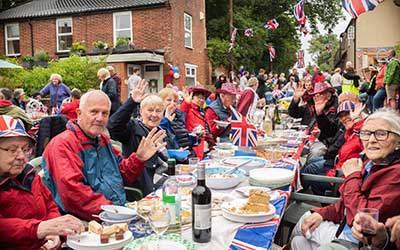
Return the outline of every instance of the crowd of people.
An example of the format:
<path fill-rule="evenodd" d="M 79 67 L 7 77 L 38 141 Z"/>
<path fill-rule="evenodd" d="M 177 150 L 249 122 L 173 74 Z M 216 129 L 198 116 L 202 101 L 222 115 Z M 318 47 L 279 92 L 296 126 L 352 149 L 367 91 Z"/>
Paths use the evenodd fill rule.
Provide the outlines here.
<path fill-rule="evenodd" d="M 26 103 L 24 89 L 0 89 L 0 225 L 0 245 L 2 249 L 58 249 L 64 235 L 79 233 L 84 229 L 80 220 L 88 221 L 101 212 L 100 205 L 109 204 L 124 205 L 126 201 L 124 186 L 137 187 L 145 196 L 155 190 L 154 177 L 167 169 L 168 149 L 187 149 L 190 155 L 203 160 L 218 142 L 229 142 L 231 130 L 230 119 L 234 108 L 251 120 L 257 109 L 278 103 L 282 99 L 289 100 L 288 113 L 292 118 L 300 118 L 302 124 L 307 125 L 310 137 L 303 154 L 307 158 L 301 172 L 335 177 L 338 170 L 342 169 L 344 181 L 340 190 L 341 196 L 336 204 L 314 209 L 304 215 L 293 230 L 291 245 L 292 249 L 351 249 L 366 239 L 362 234 L 359 224 L 358 208 L 379 208 L 379 222 L 375 223 L 378 231 L 371 244 L 391 250 L 400 245 L 400 210 L 398 206 L 400 187 L 400 118 L 396 99 L 400 81 L 400 64 L 394 52 L 390 50 L 388 61 L 380 60 L 378 69 L 371 65 L 371 76 L 365 80 L 356 74 L 351 62 L 347 63 L 344 69 L 335 69 L 332 75 L 323 73 L 317 66 L 312 74 L 306 70 L 301 78 L 296 68 L 287 77 L 283 74 L 268 74 L 261 68 L 256 76 L 245 70 L 239 77 L 218 76 L 214 92 L 204 85 L 197 85 L 178 91 L 170 86 L 165 87 L 157 94 L 147 94 L 148 83 L 139 77 L 137 70 L 129 81 L 128 99 L 121 104 L 121 80 L 111 66 L 97 70 L 101 86 L 82 94 L 78 89 L 70 90 L 58 74 L 51 75 L 49 83 Z M 50 140 L 42 155 L 44 176 L 40 178 L 28 162 L 32 155 L 36 139 L 29 132 L 33 124 L 30 110 L 49 112 L 54 115 L 66 115 L 68 120 L 65 130 Z M 310 185 L 313 192 L 322 196 L 332 188 L 329 184 L 313 183 L 303 183 L 304 187 Z M 50 95 L 48 109 L 41 102 L 41 98 Z M 111 140 L 122 143 L 122 153 L 116 148 Z M 187 159 L 176 159 L 183 163 Z"/>

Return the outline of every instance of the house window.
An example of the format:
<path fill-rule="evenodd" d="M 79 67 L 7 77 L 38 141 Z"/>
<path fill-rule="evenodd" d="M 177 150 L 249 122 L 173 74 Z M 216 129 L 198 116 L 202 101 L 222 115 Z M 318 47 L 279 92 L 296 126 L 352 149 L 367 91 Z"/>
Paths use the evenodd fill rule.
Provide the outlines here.
<path fill-rule="evenodd" d="M 6 55 L 9 56 L 15 56 L 20 55 L 20 41 L 19 26 L 18 22 L 13 24 L 6 24 L 5 26 L 5 30 L 6 50 Z"/>
<path fill-rule="evenodd" d="M 72 18 L 66 18 L 64 19 L 57 19 L 56 24 L 57 22 L 57 52 L 68 52 L 70 49 L 72 45 Z"/>
<path fill-rule="evenodd" d="M 184 13 L 184 22 L 185 40 L 185 47 L 190 48 L 192 48 L 192 16 L 188 15 L 189 14 Z"/>
<path fill-rule="evenodd" d="M 186 82 L 186 86 L 194 86 L 196 82 L 197 65 L 189 64 L 185 64 L 185 70 Z"/>
<path fill-rule="evenodd" d="M 114 37 L 114 45 L 115 47 L 118 38 L 121 37 L 126 37 L 130 40 L 132 40 L 132 23 L 131 12 L 120 12 L 118 13 L 114 13 L 113 17 Z"/>

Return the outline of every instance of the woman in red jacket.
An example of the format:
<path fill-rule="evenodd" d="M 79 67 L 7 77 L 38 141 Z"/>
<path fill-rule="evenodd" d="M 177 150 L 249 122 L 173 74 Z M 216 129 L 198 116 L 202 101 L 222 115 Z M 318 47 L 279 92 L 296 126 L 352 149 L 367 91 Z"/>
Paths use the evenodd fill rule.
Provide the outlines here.
<path fill-rule="evenodd" d="M 58 249 L 61 243 L 59 235 L 63 235 L 80 233 L 84 228 L 80 220 L 70 215 L 60 216 L 58 209 L 51 197 L 51 194 L 42 182 L 40 177 L 36 174 L 33 167 L 26 163 L 32 152 L 34 141 L 25 131 L 21 121 L 5 115 L 1 115 L 0 118 L 0 228 L 0 249 L 27 250 L 32 249 Z"/>
<path fill-rule="evenodd" d="M 337 238 L 347 241 L 351 244 L 357 245 L 359 241 L 353 238 L 351 230 L 355 216 L 360 208 L 375 208 L 379 210 L 379 221 L 384 222 L 389 218 L 400 214 L 400 195 L 400 115 L 395 111 L 388 109 L 381 109 L 369 116 L 365 121 L 359 133 L 359 137 L 363 144 L 367 159 L 364 163 L 359 158 L 353 158 L 346 161 L 342 167 L 345 179 L 340 190 L 341 195 L 339 201 L 334 204 L 324 207 L 312 208 L 313 213 L 308 212 L 303 215 L 293 231 L 292 235 L 291 250 L 304 249 L 316 249 L 320 246 L 328 243 Z"/>
<path fill-rule="evenodd" d="M 205 117 L 204 105 L 206 98 L 212 93 L 205 88 L 201 86 L 194 86 L 184 91 L 184 99 L 179 108 L 182 111 L 186 113 L 186 129 L 190 132 L 194 133 L 202 138 L 198 146 L 194 146 L 192 147 L 196 154 L 197 158 L 203 159 L 204 155 L 205 143 L 206 141 L 208 144 L 208 148 L 212 147 L 213 143 L 212 137 L 207 123 Z"/>

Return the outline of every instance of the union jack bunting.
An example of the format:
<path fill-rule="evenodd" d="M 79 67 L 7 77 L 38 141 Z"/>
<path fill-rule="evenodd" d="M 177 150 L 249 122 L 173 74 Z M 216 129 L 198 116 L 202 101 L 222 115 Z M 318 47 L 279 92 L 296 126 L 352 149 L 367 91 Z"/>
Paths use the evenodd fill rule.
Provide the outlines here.
<path fill-rule="evenodd" d="M 294 15 L 296 19 L 297 20 L 299 25 L 307 23 L 306 22 L 306 17 L 304 11 L 304 0 L 300 0 L 300 2 L 295 5 L 294 10 Z"/>
<path fill-rule="evenodd" d="M 230 46 L 228 50 L 228 52 L 232 52 L 231 51 L 233 48 L 235 43 L 235 39 L 237 31 L 237 28 L 233 28 L 235 29 L 232 31 L 230 42 Z"/>
<path fill-rule="evenodd" d="M 264 28 L 274 30 L 278 28 L 279 24 L 276 19 L 272 19 L 268 21 L 264 24 Z"/>
<path fill-rule="evenodd" d="M 272 62 L 276 55 L 275 50 L 273 46 L 269 45 L 268 48 L 270 57 L 270 61 Z"/>
<path fill-rule="evenodd" d="M 360 15 L 365 12 L 373 10 L 379 4 L 383 2 L 383 0 L 342 0 L 342 4 L 344 9 L 354 18 L 358 17 Z"/>
<path fill-rule="evenodd" d="M 247 37 L 253 37 L 254 33 L 252 28 L 249 28 L 244 31 L 244 35 Z"/>
<path fill-rule="evenodd" d="M 304 50 L 300 49 L 299 51 L 298 49 L 298 56 L 297 67 L 299 68 L 303 68 L 305 67 L 304 58 Z"/>
<path fill-rule="evenodd" d="M 231 108 L 232 113 L 231 122 L 231 139 L 233 144 L 238 146 L 255 147 L 257 146 L 257 131 L 254 125 L 251 124 L 249 118 L 245 117 L 238 112 L 232 107 Z"/>

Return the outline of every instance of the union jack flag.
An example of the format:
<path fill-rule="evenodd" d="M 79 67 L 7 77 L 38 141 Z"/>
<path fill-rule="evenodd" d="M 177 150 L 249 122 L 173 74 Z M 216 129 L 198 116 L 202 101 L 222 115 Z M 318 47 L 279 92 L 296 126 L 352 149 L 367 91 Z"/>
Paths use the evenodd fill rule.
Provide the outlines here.
<path fill-rule="evenodd" d="M 249 118 L 242 115 L 238 112 L 232 107 L 231 108 L 232 113 L 231 122 L 231 139 L 233 144 L 238 146 L 255 147 L 257 146 L 257 131 L 254 125 L 251 124 Z"/>
<path fill-rule="evenodd" d="M 305 24 L 306 22 L 306 17 L 304 11 L 304 0 L 300 0 L 300 2 L 295 5 L 294 10 L 294 15 L 296 19 L 297 20 L 299 25 L 301 24 Z"/>
<path fill-rule="evenodd" d="M 273 46 L 269 45 L 268 48 L 270 57 L 270 61 L 272 62 L 276 55 L 275 50 Z"/>
<path fill-rule="evenodd" d="M 253 37 L 254 33 L 252 28 L 249 28 L 244 31 L 244 35 L 247 37 Z"/>
<path fill-rule="evenodd" d="M 264 28 L 274 30 L 278 28 L 279 24 L 276 19 L 272 19 L 268 21 L 264 24 Z"/>
<path fill-rule="evenodd" d="M 383 0 L 342 0 L 342 4 L 344 9 L 354 18 L 358 17 L 360 15 L 365 12 L 373 10 L 379 4 L 383 2 Z"/>

